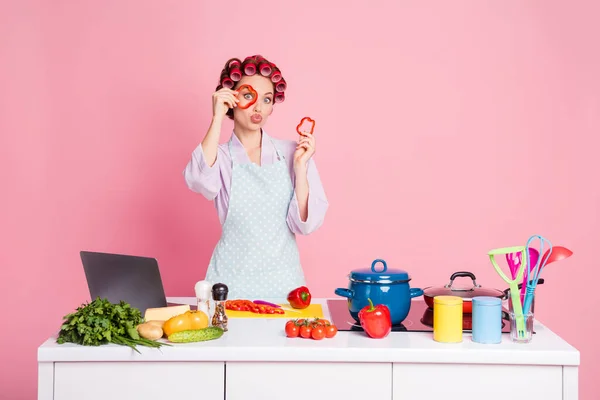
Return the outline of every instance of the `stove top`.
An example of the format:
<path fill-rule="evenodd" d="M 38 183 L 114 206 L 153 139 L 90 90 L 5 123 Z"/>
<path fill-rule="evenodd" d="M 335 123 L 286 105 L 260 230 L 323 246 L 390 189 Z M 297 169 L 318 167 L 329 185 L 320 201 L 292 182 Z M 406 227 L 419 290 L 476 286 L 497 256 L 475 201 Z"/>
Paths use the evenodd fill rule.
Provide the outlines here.
<path fill-rule="evenodd" d="M 422 300 L 413 300 L 411 303 L 411 308 L 408 315 L 404 321 L 399 325 L 392 326 L 392 331 L 417 332 L 433 332 L 433 310 Z M 335 324 L 339 331 L 363 331 L 363 328 L 352 317 L 349 312 L 347 300 L 327 300 L 327 304 L 330 314 L 332 323 Z M 471 314 L 464 314 L 463 319 L 463 332 L 471 332 L 472 326 Z M 503 321 L 502 333 L 510 333 L 510 324 L 508 318 L 507 309 L 503 314 Z"/>

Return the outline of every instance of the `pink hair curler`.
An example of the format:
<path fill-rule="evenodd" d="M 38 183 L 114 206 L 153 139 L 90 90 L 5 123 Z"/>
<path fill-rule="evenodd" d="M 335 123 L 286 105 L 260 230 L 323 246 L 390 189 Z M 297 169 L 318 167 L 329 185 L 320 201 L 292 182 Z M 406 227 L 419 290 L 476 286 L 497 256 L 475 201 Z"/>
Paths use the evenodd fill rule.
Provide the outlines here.
<path fill-rule="evenodd" d="M 285 94 L 282 92 L 277 92 L 274 97 L 274 102 L 276 103 L 280 103 L 284 101 L 285 99 Z"/>
<path fill-rule="evenodd" d="M 276 69 L 274 69 L 272 74 L 271 76 L 271 80 L 274 84 L 275 83 L 279 82 L 282 78 L 281 72 Z"/>
<path fill-rule="evenodd" d="M 250 61 L 247 61 L 244 67 L 244 74 L 250 76 L 256 74 L 256 63 L 252 60 L 248 60 Z"/>
<path fill-rule="evenodd" d="M 282 78 L 276 85 L 276 91 L 279 92 L 283 92 L 286 90 L 287 86 L 285 79 Z"/>
<path fill-rule="evenodd" d="M 234 87 L 234 82 L 230 78 L 226 77 L 224 78 L 223 78 L 221 83 L 223 87 L 228 88 L 230 89 Z"/>
<path fill-rule="evenodd" d="M 231 69 L 229 77 L 235 82 L 241 80 L 242 75 L 241 70 L 237 67 L 235 67 Z"/>
<path fill-rule="evenodd" d="M 259 66 L 259 70 L 261 75 L 264 76 L 268 76 L 272 73 L 272 69 L 270 65 L 266 62 L 262 62 Z"/>

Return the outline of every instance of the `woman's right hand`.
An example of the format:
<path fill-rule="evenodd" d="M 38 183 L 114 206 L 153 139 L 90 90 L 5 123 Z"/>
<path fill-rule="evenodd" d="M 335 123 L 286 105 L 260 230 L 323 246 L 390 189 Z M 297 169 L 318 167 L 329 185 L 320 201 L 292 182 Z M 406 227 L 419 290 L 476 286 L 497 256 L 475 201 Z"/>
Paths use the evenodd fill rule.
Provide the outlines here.
<path fill-rule="evenodd" d="M 236 107 L 239 100 L 236 96 L 237 96 L 238 92 L 227 88 L 222 88 L 217 91 L 213 93 L 213 117 L 222 117 L 226 114 L 229 109 Z"/>

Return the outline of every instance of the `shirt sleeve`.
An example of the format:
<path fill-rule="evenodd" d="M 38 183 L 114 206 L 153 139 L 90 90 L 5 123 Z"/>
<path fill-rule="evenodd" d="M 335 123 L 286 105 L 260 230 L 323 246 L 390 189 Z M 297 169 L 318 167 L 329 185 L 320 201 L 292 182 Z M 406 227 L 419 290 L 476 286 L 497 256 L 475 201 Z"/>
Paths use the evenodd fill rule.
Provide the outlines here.
<path fill-rule="evenodd" d="M 209 200 L 213 200 L 217 195 L 221 189 L 222 185 L 219 172 L 219 155 L 217 151 L 217 157 L 213 165 L 209 167 L 203 152 L 202 146 L 198 145 L 194 150 L 183 172 L 183 175 L 188 188 L 194 192 L 199 193 Z"/>
<path fill-rule="evenodd" d="M 327 210 L 329 205 L 315 162 L 311 159 L 308 164 L 307 171 L 307 178 L 309 186 L 308 205 L 308 213 L 306 221 L 302 221 L 299 210 L 295 189 L 292 197 L 287 217 L 287 223 L 292 232 L 298 234 L 307 235 L 317 230 L 323 224 Z"/>

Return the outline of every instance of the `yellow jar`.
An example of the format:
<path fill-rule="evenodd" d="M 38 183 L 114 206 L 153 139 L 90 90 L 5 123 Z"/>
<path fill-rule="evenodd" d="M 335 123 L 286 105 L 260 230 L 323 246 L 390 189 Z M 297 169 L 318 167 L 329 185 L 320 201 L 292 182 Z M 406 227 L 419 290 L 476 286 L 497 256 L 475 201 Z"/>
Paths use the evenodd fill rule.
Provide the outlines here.
<path fill-rule="evenodd" d="M 438 342 L 449 343 L 457 343 L 462 342 L 463 334 L 463 298 L 455 296 L 434 296 L 433 323 L 433 339 Z"/>

